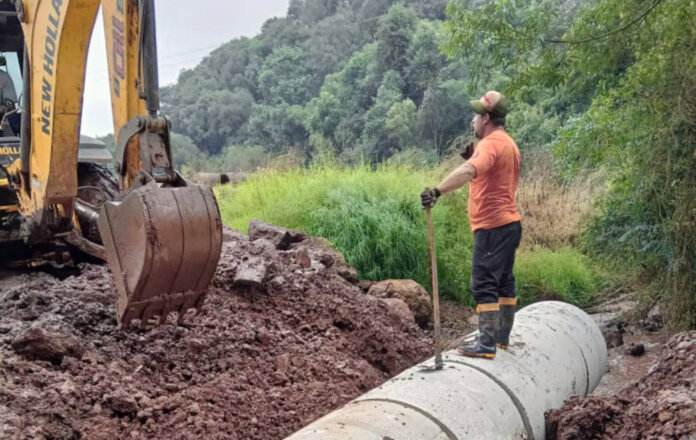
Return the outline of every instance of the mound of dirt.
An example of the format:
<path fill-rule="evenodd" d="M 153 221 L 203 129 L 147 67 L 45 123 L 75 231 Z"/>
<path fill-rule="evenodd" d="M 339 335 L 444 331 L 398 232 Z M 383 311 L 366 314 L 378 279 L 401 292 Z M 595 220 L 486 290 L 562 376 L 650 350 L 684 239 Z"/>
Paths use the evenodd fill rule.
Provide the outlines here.
<path fill-rule="evenodd" d="M 280 250 L 266 239 L 250 242 L 245 235 L 226 230 L 221 260 L 201 314 L 183 325 L 168 324 L 147 330 L 116 328 L 114 305 L 115 296 L 106 267 L 84 264 L 80 274 L 61 281 L 45 273 L 17 274 L 0 280 L 0 438 L 103 439 L 280 439 L 372 388 L 406 368 L 428 357 L 431 351 L 431 340 L 413 322 L 394 315 L 382 301 L 366 294 L 346 279 L 346 269 L 327 257 L 332 251 L 318 247 L 314 241 L 300 237 L 286 250 Z"/>
<path fill-rule="evenodd" d="M 645 439 L 689 439 L 696 438 L 696 331 L 690 331 L 673 336 L 665 346 L 657 363 L 645 377 L 611 397 L 570 398 L 560 409 L 550 411 L 547 415 L 547 439 L 552 440 L 609 439 L 622 440 Z"/>

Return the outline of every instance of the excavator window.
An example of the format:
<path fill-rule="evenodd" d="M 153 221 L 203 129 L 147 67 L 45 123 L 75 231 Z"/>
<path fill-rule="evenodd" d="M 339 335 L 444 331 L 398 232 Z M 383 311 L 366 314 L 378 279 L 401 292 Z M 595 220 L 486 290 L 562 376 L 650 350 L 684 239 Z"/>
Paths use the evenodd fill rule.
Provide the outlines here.
<path fill-rule="evenodd" d="M 2 102 L 9 101 L 16 103 L 18 102 L 18 97 L 17 90 L 22 90 L 21 71 L 18 60 L 18 54 L 13 52 L 0 53 L 0 98 Z"/>
<path fill-rule="evenodd" d="M 0 56 L 0 135 L 4 137 L 11 136 L 18 136 L 20 129 L 21 122 L 18 107 L 19 106 L 16 83 L 20 84 L 19 90 L 21 90 L 21 76 L 19 66 L 17 53 L 2 53 Z"/>
<path fill-rule="evenodd" d="M 18 52 L 0 51 L 0 165 L 7 166 L 19 157 L 19 145 L 20 143 L 19 136 L 21 128 L 21 115 L 18 101 L 22 97 L 17 95 L 17 90 L 22 91 L 22 78 L 19 59 L 20 59 Z M 5 178 L 4 172 L 0 171 L 0 180 Z M 0 206 L 3 200 L 0 196 Z"/>
<path fill-rule="evenodd" d="M 0 124 L 0 137 L 18 137 L 20 130 L 20 115 L 17 110 L 20 105 L 19 100 L 21 96 L 17 93 L 22 91 L 22 60 L 24 48 L 24 36 L 13 3 L 8 1 L 0 1 Z"/>

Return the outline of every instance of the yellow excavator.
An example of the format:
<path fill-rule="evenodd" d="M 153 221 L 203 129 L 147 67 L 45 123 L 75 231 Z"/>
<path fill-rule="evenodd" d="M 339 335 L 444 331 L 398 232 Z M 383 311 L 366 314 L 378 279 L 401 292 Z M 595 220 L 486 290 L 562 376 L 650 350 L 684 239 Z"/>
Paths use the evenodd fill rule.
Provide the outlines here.
<path fill-rule="evenodd" d="M 211 189 L 186 182 L 175 170 L 170 142 L 170 123 L 160 112 L 154 0 L 0 0 L 0 219 L 0 257 L 3 264 L 13 266 L 37 266 L 45 264 L 61 267 L 71 264 L 79 252 L 108 262 L 117 292 L 116 307 L 120 327 L 132 321 L 144 324 L 165 320 L 172 311 L 182 319 L 190 309 L 200 310 L 220 255 L 222 236 L 219 209 Z M 79 136 L 87 55 L 91 35 L 100 7 L 103 15 L 108 61 L 116 150 L 113 161 L 102 143 Z M 104 165 L 112 161 L 116 177 Z"/>

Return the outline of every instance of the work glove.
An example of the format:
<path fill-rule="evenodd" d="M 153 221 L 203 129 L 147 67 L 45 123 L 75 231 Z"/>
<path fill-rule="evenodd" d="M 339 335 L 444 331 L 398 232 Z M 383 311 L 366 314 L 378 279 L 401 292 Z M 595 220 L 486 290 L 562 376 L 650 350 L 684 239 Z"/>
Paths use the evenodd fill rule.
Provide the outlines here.
<path fill-rule="evenodd" d="M 475 147 L 475 145 L 473 141 L 469 141 L 471 142 L 468 142 L 460 153 L 461 157 L 466 161 L 470 159 L 473 155 Z"/>
<path fill-rule="evenodd" d="M 421 204 L 423 208 L 432 208 L 441 194 L 437 188 L 432 189 L 426 188 L 421 194 Z"/>

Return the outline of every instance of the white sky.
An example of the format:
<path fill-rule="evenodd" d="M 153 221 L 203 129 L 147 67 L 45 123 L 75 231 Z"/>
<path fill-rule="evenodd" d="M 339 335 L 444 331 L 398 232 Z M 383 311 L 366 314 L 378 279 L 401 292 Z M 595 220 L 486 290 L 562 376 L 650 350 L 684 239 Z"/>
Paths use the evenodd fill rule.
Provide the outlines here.
<path fill-rule="evenodd" d="M 175 83 L 181 69 L 194 67 L 211 51 L 227 41 L 243 36 L 251 37 L 260 33 L 262 24 L 271 17 L 284 17 L 290 0 L 198 0 L 194 2 L 188 0 L 156 0 L 156 9 L 160 86 Z M 92 136 L 113 133 L 106 53 L 104 40 L 103 21 L 101 13 L 96 22 L 89 53 L 86 79 L 81 133 Z"/>

